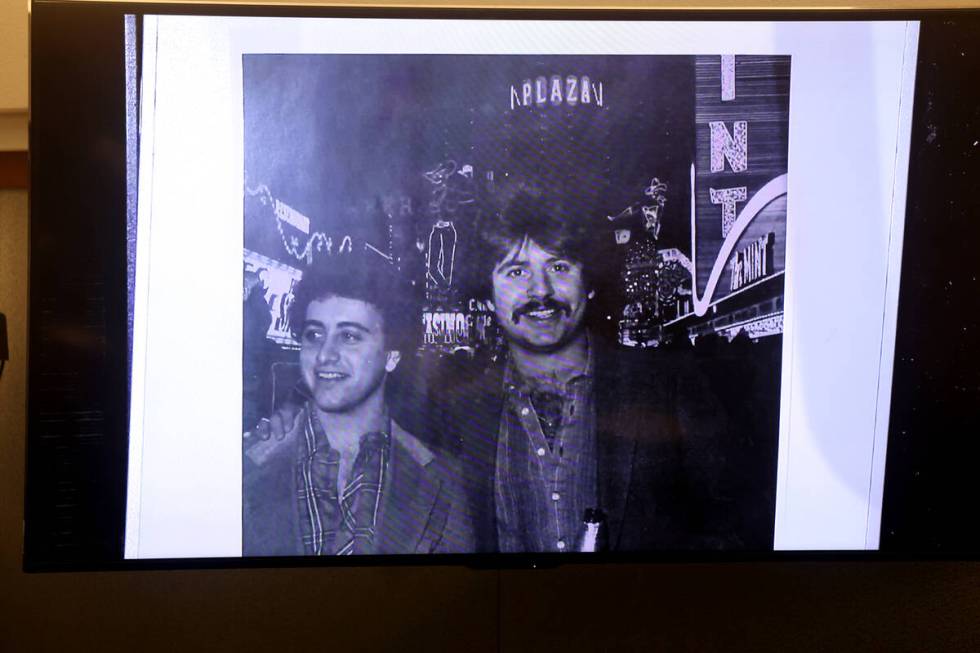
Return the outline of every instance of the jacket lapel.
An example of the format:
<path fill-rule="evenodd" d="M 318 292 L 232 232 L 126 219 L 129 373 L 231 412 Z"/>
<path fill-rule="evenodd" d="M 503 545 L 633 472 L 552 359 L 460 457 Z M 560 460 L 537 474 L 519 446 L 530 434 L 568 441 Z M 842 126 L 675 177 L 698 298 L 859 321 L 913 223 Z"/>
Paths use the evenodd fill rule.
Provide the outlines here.
<path fill-rule="evenodd" d="M 610 550 L 617 550 L 623 524 L 623 520 L 632 481 L 633 462 L 636 449 L 635 424 L 630 423 L 629 414 L 618 410 L 626 396 L 620 386 L 623 376 L 613 355 L 599 350 L 596 356 L 596 383 L 594 392 L 596 423 L 597 477 L 599 507 L 605 512 Z"/>
<path fill-rule="evenodd" d="M 442 488 L 441 479 L 429 467 L 433 464 L 434 456 L 423 444 L 395 423 L 392 423 L 391 459 L 388 468 L 388 477 L 384 484 L 382 506 L 379 514 L 376 551 L 380 553 L 406 553 L 427 552 L 418 550 L 424 539 L 431 535 L 439 536 L 443 525 L 433 523 L 434 509 Z"/>
<path fill-rule="evenodd" d="M 454 427 L 458 433 L 466 434 L 460 454 L 467 497 L 472 514 L 477 551 L 496 551 L 498 547 L 494 489 L 495 484 L 497 444 L 504 401 L 502 383 L 502 366 L 496 364 L 473 381 L 473 391 L 461 393 L 456 399 Z"/>
<path fill-rule="evenodd" d="M 636 445 L 634 440 L 623 437 L 610 428 L 597 428 L 597 470 L 599 506 L 605 512 L 609 539 L 609 547 L 612 551 L 617 548 L 632 478 L 633 461 Z"/>

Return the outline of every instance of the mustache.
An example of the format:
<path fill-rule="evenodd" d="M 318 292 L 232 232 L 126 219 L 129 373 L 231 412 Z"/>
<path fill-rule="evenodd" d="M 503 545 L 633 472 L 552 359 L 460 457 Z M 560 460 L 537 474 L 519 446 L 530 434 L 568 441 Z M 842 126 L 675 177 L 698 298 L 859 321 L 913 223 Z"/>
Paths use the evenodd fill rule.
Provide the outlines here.
<path fill-rule="evenodd" d="M 571 308 L 567 303 L 551 298 L 547 298 L 543 300 L 533 300 L 518 307 L 512 312 L 512 319 L 515 324 L 519 324 L 521 317 L 531 312 L 537 311 L 552 310 L 570 316 Z"/>

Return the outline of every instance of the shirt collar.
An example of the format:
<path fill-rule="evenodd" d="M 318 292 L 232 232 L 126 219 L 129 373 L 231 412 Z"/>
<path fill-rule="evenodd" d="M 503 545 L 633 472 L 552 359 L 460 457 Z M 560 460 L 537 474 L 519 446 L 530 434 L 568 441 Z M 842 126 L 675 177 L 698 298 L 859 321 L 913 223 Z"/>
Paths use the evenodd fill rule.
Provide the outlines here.
<path fill-rule="evenodd" d="M 386 407 L 381 422 L 384 426 L 383 430 L 365 431 L 359 438 L 359 449 L 367 442 L 369 446 L 377 446 L 383 449 L 390 449 L 392 422 Z M 316 444 L 316 449 L 324 448 L 332 451 L 326 431 L 319 418 L 315 407 L 310 399 L 307 409 L 309 410 L 310 421 Z"/>
<path fill-rule="evenodd" d="M 529 394 L 532 386 L 517 368 L 512 356 L 508 353 L 503 376 L 504 388 L 510 392 L 518 392 L 525 395 Z M 585 368 L 582 372 L 570 378 L 562 390 L 566 391 L 574 385 L 591 381 L 594 375 L 594 349 L 591 333 L 586 329 L 587 356 Z"/>

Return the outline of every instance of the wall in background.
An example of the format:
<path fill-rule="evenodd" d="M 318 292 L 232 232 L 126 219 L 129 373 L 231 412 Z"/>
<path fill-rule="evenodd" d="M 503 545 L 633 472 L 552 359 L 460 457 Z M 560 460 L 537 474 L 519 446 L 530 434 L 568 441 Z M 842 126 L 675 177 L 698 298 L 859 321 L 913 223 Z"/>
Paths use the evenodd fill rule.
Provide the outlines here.
<path fill-rule="evenodd" d="M 27 300 L 27 192 L 23 190 L 0 190 L 0 312 L 6 315 L 10 359 L 5 365 L 0 381 L 0 470 L 0 496 L 4 496 L 4 515 L 14 511 L 21 514 L 22 506 L 13 499 L 23 495 L 26 386 Z M 15 551 L 8 550 L 8 538 L 5 534 L 0 540 L 0 555 L 6 563 L 8 553 L 20 553 L 19 543 L 14 538 Z M 20 520 L 9 521 L 5 518 L 0 531 L 15 531 L 19 536 L 20 528 L 13 529 L 6 526 Z"/>
<path fill-rule="evenodd" d="M 28 25 L 27 0 L 0 0 L 0 151 L 25 151 L 27 147 L 28 72 Z"/>

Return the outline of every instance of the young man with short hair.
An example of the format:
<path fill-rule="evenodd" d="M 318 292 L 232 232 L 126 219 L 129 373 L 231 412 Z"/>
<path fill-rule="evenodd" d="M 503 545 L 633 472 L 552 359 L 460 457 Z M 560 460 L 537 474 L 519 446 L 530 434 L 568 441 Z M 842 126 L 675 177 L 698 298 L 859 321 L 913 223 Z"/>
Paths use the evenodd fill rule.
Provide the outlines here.
<path fill-rule="evenodd" d="M 390 418 L 385 397 L 386 382 L 410 344 L 410 317 L 397 276 L 386 261 L 367 252 L 320 259 L 316 266 L 306 271 L 295 292 L 290 321 L 300 345 L 299 359 L 305 402 L 291 429 L 282 439 L 249 438 L 244 448 L 243 552 L 245 556 L 429 553 L 465 553 L 473 548 L 471 526 L 456 464 L 447 454 L 433 450 Z"/>

